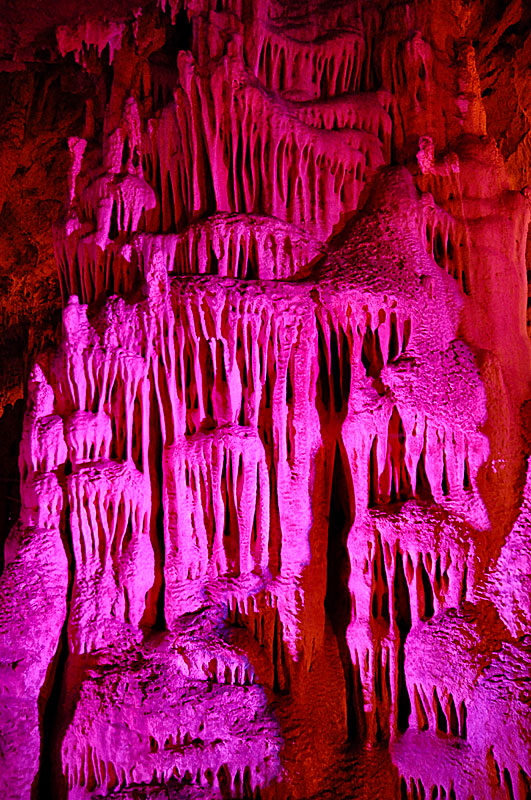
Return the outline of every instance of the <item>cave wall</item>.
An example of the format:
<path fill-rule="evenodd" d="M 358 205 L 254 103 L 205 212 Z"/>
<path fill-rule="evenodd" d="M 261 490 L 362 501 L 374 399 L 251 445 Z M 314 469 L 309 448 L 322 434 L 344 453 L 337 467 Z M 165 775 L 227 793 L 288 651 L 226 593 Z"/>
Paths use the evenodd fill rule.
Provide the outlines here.
<path fill-rule="evenodd" d="M 19 13 L 6 5 L 2 19 L 0 262 L 4 368 L 1 379 L 5 561 L 0 583 L 0 784 L 5 798 L 194 797 L 530 798 L 531 565 L 528 412 L 530 362 L 528 294 L 529 12 L 518 2 L 319 2 L 165 1 L 156 4 L 45 8 L 37 2 Z"/>

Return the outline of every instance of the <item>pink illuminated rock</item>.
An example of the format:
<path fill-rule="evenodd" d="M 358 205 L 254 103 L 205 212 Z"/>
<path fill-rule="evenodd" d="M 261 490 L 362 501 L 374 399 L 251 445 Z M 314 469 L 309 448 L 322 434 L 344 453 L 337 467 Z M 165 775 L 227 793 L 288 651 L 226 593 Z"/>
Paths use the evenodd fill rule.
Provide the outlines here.
<path fill-rule="evenodd" d="M 98 460 L 100 456 L 104 458 L 109 458 L 112 436 L 111 420 L 105 412 L 94 413 L 83 411 L 79 411 L 71 415 L 66 421 L 66 439 L 69 457 L 73 465 L 91 460 Z"/>
<path fill-rule="evenodd" d="M 259 437 L 252 428 L 231 426 L 218 428 L 209 433 L 197 433 L 182 446 L 175 445 L 168 450 L 164 472 L 167 477 L 164 506 L 167 510 L 166 539 L 166 585 L 171 586 L 170 571 L 179 580 L 198 577 L 208 572 L 215 577 L 229 572 L 244 575 L 250 572 L 267 570 L 268 564 L 268 551 L 270 492 L 265 452 Z M 234 530 L 225 528 L 227 515 L 235 520 Z"/>
<path fill-rule="evenodd" d="M 6 563 L 0 583 L 2 595 L 2 618 L 0 624 L 0 715 L 2 736 L 0 780 L 0 790 L 5 798 L 30 797 L 32 786 L 38 779 L 43 744 L 41 732 L 43 706 L 50 694 L 49 669 L 56 664 L 60 637 L 67 614 L 68 563 L 61 537 L 59 522 L 63 498 L 58 483 L 40 481 L 34 508 L 23 507 L 19 524 L 12 529 L 5 548 Z"/>
<path fill-rule="evenodd" d="M 36 365 L 30 378 L 29 385 L 29 402 L 24 422 L 23 441 L 21 446 L 19 464 L 23 482 L 34 473 L 48 473 L 64 463 L 67 456 L 67 452 L 64 435 L 63 421 L 60 416 L 54 415 L 54 392 L 43 373 L 40 367 Z"/>
<path fill-rule="evenodd" d="M 152 778 L 167 783 L 188 778 L 195 786 L 215 789 L 253 791 L 257 785 L 266 786 L 280 775 L 279 752 L 281 741 L 278 726 L 268 709 L 264 690 L 254 684 L 254 672 L 244 653 L 225 642 L 216 622 L 204 612 L 190 617 L 180 630 L 142 648 L 109 653 L 101 663 L 106 665 L 106 679 L 95 679 L 99 663 L 95 659 L 83 684 L 74 715 L 63 741 L 62 761 L 72 797 L 91 797 L 94 790 L 111 791 L 129 784 L 151 783 Z M 116 707 L 115 697 L 121 697 L 121 704 Z"/>
<path fill-rule="evenodd" d="M 58 55 L 73 54 L 74 79 L 99 87 L 67 142 L 64 214 L 53 229 L 63 304 L 61 343 L 41 357 L 30 372 L 20 454 L 21 513 L 7 541 L 0 607 L 0 783 L 4 797 L 125 798 L 376 798 L 530 798 L 530 478 L 524 483 L 526 451 L 519 414 L 531 384 L 531 351 L 524 326 L 526 245 L 530 206 L 493 140 L 488 139 L 475 49 L 467 40 L 480 35 L 458 3 L 416 4 L 163 0 L 112 16 L 91 15 L 57 29 Z"/>
<path fill-rule="evenodd" d="M 502 548 L 490 579 L 490 589 L 500 617 L 515 638 L 531 634 L 531 547 L 528 532 L 531 511 L 530 504 L 530 469 L 528 465 L 522 504 L 517 518 Z"/>
<path fill-rule="evenodd" d="M 43 745 L 41 729 L 43 704 L 47 701 L 50 691 L 49 674 L 50 666 L 56 663 L 59 640 L 67 613 L 68 564 L 59 529 L 55 527 L 35 527 L 27 525 L 14 527 L 6 544 L 6 563 L 0 584 L 1 588 L 3 613 L 0 628 L 0 726 L 2 733 L 1 744 L 0 791 L 5 798 L 30 797 L 33 784 L 38 781 Z"/>
<path fill-rule="evenodd" d="M 310 264 L 324 254 L 324 247 L 305 233 L 275 219 L 253 215 L 240 215 L 218 214 L 210 217 L 206 221 L 192 225 L 181 234 L 153 235 L 140 235 L 134 242 L 142 264 L 147 266 L 157 251 L 161 252 L 168 272 L 185 275 L 214 273 L 226 277 L 254 279 L 280 279 L 307 276 Z"/>
<path fill-rule="evenodd" d="M 82 653 L 100 647 L 105 643 L 113 640 L 122 625 L 129 626 L 136 632 L 145 611 L 147 593 L 154 581 L 154 557 L 149 535 L 151 504 L 149 481 L 130 464 L 96 460 L 89 466 L 81 467 L 68 477 L 67 488 L 71 512 L 70 521 L 73 551 L 76 562 L 76 574 L 71 601 L 70 634 L 72 650 Z"/>

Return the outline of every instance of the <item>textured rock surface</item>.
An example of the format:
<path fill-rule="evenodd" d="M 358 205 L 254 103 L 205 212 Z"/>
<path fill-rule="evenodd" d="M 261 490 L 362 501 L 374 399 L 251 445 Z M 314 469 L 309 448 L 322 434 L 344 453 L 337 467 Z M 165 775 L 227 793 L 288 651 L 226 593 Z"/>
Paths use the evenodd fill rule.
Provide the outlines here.
<path fill-rule="evenodd" d="M 0 266 L 3 277 L 4 353 L 19 352 L 0 384 L 0 402 L 13 404 L 27 387 L 19 460 L 21 512 L 6 541 L 0 603 L 0 787 L 4 798 L 455 798 L 531 798 L 531 589 L 529 437 L 526 428 L 531 372 L 526 313 L 527 281 L 530 18 L 521 3 L 423 1 L 415 3 L 164 0 L 158 4 L 25 7 L 18 17 L 8 5 L 0 24 L 7 89 L 0 93 L 2 146 Z M 8 406 L 3 423 L 21 414 Z M 3 514 L 13 522 L 13 496 Z"/>

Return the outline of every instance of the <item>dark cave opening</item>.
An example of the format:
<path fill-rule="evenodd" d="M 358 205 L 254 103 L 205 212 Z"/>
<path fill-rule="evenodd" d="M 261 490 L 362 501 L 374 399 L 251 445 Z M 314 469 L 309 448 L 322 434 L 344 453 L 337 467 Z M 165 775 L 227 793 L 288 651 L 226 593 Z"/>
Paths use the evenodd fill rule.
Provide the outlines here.
<path fill-rule="evenodd" d="M 0 576 L 4 567 L 4 545 L 9 532 L 19 516 L 20 508 L 20 479 L 18 462 L 19 448 L 22 433 L 24 410 L 24 400 L 18 400 L 14 404 L 6 406 L 0 420 L 0 559 Z"/>
<path fill-rule="evenodd" d="M 330 497 L 327 554 L 327 584 L 325 600 L 325 609 L 330 619 L 337 641 L 345 680 L 347 709 L 347 729 L 349 738 L 354 739 L 360 737 L 361 720 L 356 719 L 355 710 L 357 706 L 355 694 L 354 671 L 346 637 L 347 628 L 351 618 L 352 602 L 348 584 L 351 569 L 347 546 L 347 538 L 354 520 L 353 490 L 349 483 L 348 472 L 344 462 L 344 457 L 340 444 L 336 442 Z"/>

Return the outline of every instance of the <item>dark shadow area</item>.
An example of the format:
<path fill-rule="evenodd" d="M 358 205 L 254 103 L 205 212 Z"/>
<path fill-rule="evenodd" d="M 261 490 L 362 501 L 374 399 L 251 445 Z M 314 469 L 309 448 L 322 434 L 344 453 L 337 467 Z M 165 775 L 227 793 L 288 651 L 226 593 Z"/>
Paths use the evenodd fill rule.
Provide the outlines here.
<path fill-rule="evenodd" d="M 327 589 L 325 599 L 325 609 L 330 619 L 337 641 L 346 684 L 347 718 L 347 726 L 349 738 L 356 738 L 359 734 L 359 723 L 355 718 L 354 710 L 356 706 L 354 673 L 346 636 L 347 628 L 351 619 L 352 603 L 348 583 L 350 572 L 350 562 L 347 547 L 347 538 L 354 520 L 353 490 L 348 466 L 344 462 L 344 457 L 338 442 L 335 449 L 332 482 L 330 497 L 327 558 Z"/>
<path fill-rule="evenodd" d="M 152 627 L 156 630 L 161 631 L 166 630 L 165 607 L 165 550 L 164 527 L 164 513 L 162 499 L 163 477 L 163 447 L 161 417 L 162 413 L 168 425 L 171 418 L 170 412 L 169 399 L 163 392 L 164 380 L 160 380 L 162 409 L 160 408 L 153 389 L 150 398 L 149 472 L 152 491 L 151 538 L 155 559 L 155 580 L 146 597 L 146 608 L 142 622 L 146 627 Z"/>
<path fill-rule="evenodd" d="M 6 407 L 0 419 L 0 575 L 4 568 L 4 546 L 9 532 L 18 518 L 20 510 L 20 477 L 18 463 L 19 448 L 22 436 L 24 409 L 24 402 L 22 399 Z"/>
<path fill-rule="evenodd" d="M 172 100 L 172 84 L 176 81 L 177 73 L 176 56 L 179 51 L 191 50 L 193 35 L 193 26 L 185 10 L 181 10 L 176 16 L 174 25 L 169 24 L 165 25 L 166 38 L 163 46 L 148 56 L 152 82 L 152 96 L 154 107 L 159 108 Z M 169 23 L 170 11 L 162 15 L 168 17 Z"/>

